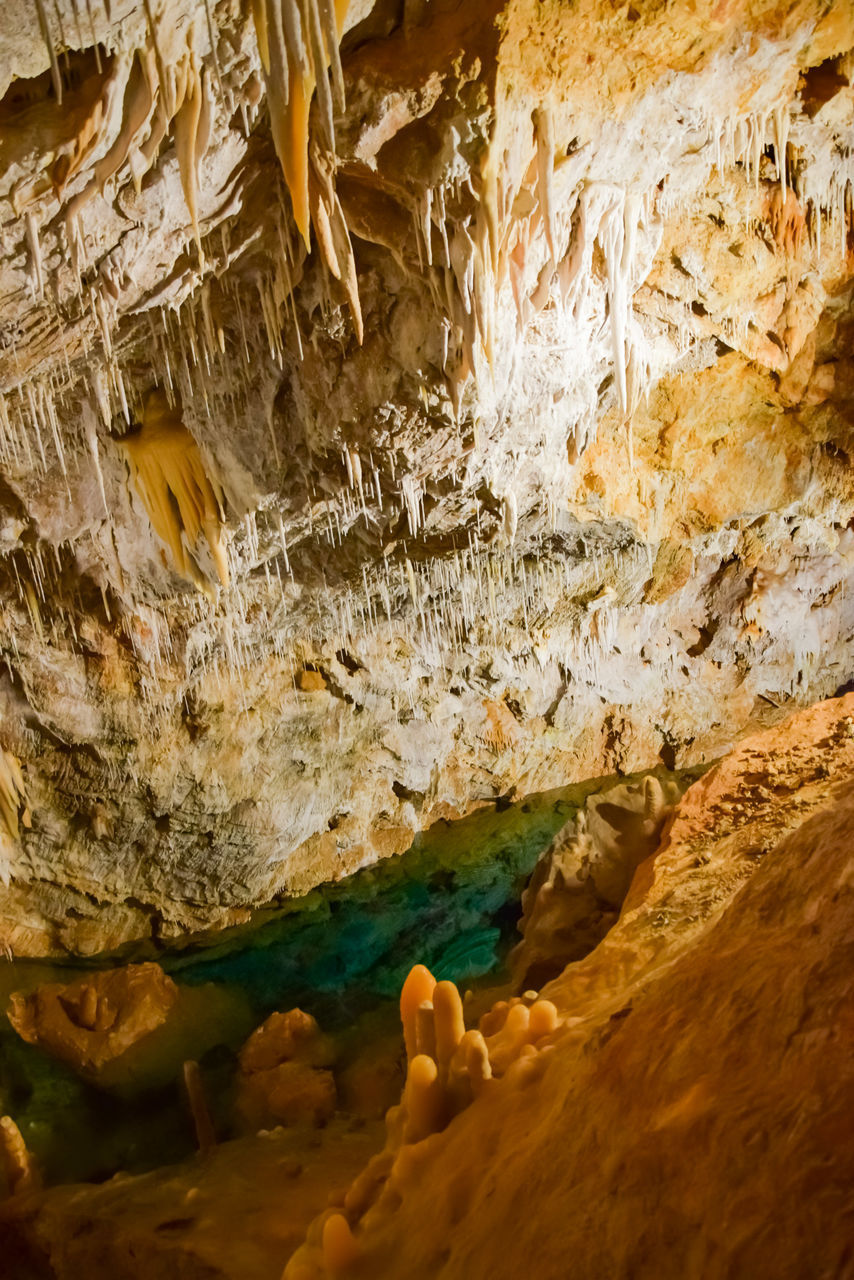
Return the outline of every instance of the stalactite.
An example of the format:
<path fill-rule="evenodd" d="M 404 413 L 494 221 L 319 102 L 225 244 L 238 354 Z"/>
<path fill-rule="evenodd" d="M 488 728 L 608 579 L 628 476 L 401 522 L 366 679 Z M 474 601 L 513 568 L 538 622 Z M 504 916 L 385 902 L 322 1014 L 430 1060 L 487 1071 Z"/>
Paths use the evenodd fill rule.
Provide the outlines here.
<path fill-rule="evenodd" d="M 154 95 L 151 82 L 153 73 L 153 53 L 149 51 L 144 55 L 140 53 L 134 59 L 125 94 L 120 132 L 107 152 L 96 164 L 93 175 L 87 186 L 69 202 L 66 211 L 66 223 L 70 225 L 92 197 L 98 192 L 103 192 L 106 182 L 124 165 L 136 137 L 148 119 L 154 103 Z"/>
<path fill-rule="evenodd" d="M 19 761 L 11 752 L 3 749 L 0 753 L 0 815 L 9 834 L 15 840 L 19 839 L 21 825 L 28 829 L 31 825 L 31 816 L 26 797 L 26 789 Z"/>
<path fill-rule="evenodd" d="M 209 111 L 200 71 L 194 56 L 189 54 L 186 65 L 186 86 L 174 120 L 174 135 L 184 197 L 190 217 L 199 256 L 200 266 L 204 267 L 204 257 L 198 219 L 198 168 L 207 143 L 207 134 L 209 130 Z M 204 126 L 200 131 L 200 121 Z"/>
<path fill-rule="evenodd" d="M 325 149 L 332 158 L 335 150 L 333 108 L 344 109 L 344 86 L 340 61 L 339 44 L 348 5 L 347 0 L 276 0 L 253 0 L 252 11 L 258 45 L 266 81 L 273 139 L 291 199 L 295 223 L 308 252 L 310 248 L 310 225 L 314 225 L 325 261 L 334 278 L 342 280 L 360 342 L 362 338 L 362 325 L 351 243 L 342 208 L 335 193 L 330 169 L 320 164 L 318 155 L 310 162 L 309 107 L 316 91 Z M 311 168 L 316 169 L 320 189 L 316 188 Z"/>
<path fill-rule="evenodd" d="M 55 47 L 43 0 L 35 0 L 40 28 L 44 43 L 49 56 L 52 82 L 58 105 L 62 103 L 63 93 L 62 81 Z"/>
<path fill-rule="evenodd" d="M 148 397 L 141 430 L 123 439 L 121 443 L 129 462 L 133 481 L 157 535 L 169 546 L 176 569 L 205 591 L 208 586 L 189 553 L 203 532 L 210 549 L 220 582 L 226 590 L 229 585 L 229 571 L 223 532 L 223 494 L 218 484 L 208 474 L 195 441 L 181 421 L 179 412 L 169 406 L 164 392 L 155 389 Z"/>
<path fill-rule="evenodd" d="M 547 242 L 553 260 L 557 262 L 553 184 L 555 152 L 554 128 L 551 110 L 546 107 L 541 107 L 534 114 L 537 150 L 538 194 L 542 212 Z"/>
<path fill-rule="evenodd" d="M 33 291 L 35 296 L 40 299 L 44 296 L 44 281 L 43 266 L 38 226 L 32 212 L 27 211 L 25 218 L 26 234 L 32 267 Z"/>

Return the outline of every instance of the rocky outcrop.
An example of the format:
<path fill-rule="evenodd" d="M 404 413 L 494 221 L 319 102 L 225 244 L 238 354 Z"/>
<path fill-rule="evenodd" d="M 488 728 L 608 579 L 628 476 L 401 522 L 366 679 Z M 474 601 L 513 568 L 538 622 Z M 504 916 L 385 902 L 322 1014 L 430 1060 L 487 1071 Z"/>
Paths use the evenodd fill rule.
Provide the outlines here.
<path fill-rule="evenodd" d="M 13 992 L 8 1013 L 10 1024 L 24 1040 L 41 1048 L 85 1076 L 96 1080 L 103 1071 L 166 1021 L 179 998 L 178 988 L 157 964 L 147 963 L 101 971 L 67 984 L 53 983 L 45 984 L 28 993 Z"/>
<path fill-rule="evenodd" d="M 33 818 L 1 843 L 0 940 L 18 954 L 97 953 L 131 940 L 238 922 L 255 906 L 406 849 L 416 831 L 499 799 L 603 774 L 711 760 L 749 731 L 845 685 L 852 663 L 850 146 L 854 20 L 848 5 L 799 0 L 785 11 L 765 0 L 613 6 L 551 2 L 298 5 L 115 1 L 110 7 L 11 3 L 0 39 L 0 608 L 2 749 L 21 766 L 12 808 Z"/>
<path fill-rule="evenodd" d="M 689 782 L 647 775 L 642 781 L 619 784 L 589 798 L 580 812 L 561 829 L 538 863 L 522 898 L 522 918 L 518 927 L 524 938 L 512 952 L 511 961 L 516 989 L 538 988 L 561 973 L 567 964 L 588 954 L 615 924 L 637 867 L 654 853 L 673 806 Z"/>
<path fill-rule="evenodd" d="M 553 1280 L 565 1276 L 568 1256 L 578 1276 L 630 1274 L 642 1277 L 846 1274 L 852 1225 L 850 954 L 852 947 L 851 841 L 854 830 L 854 694 L 799 714 L 748 741 L 689 788 L 677 805 L 659 849 L 637 869 L 619 921 L 596 949 L 539 992 L 498 1002 L 471 1027 L 471 1003 L 417 965 L 400 997 L 408 1075 L 400 1103 L 388 1115 L 384 1150 L 377 1129 L 350 1129 L 338 1118 L 305 1148 L 305 1131 L 221 1146 L 204 1164 L 96 1187 L 21 1193 L 0 1214 L 6 1256 L 37 1261 L 43 1275 L 69 1280 L 82 1271 L 144 1278 L 179 1262 L 187 1276 L 226 1277 L 293 1277 L 517 1277 Z M 299 1147 L 299 1172 L 277 1161 Z M 356 1176 L 366 1149 L 375 1153 Z"/>
<path fill-rule="evenodd" d="M 587 959 L 569 966 L 528 1009 L 524 1000 L 497 1008 L 466 1032 L 456 991 L 412 974 L 415 1029 L 434 1021 L 435 1041 L 407 1036 L 409 1070 L 400 1108 L 388 1114 L 388 1146 L 353 1184 L 341 1203 L 317 1220 L 284 1275 L 456 1277 L 476 1275 L 564 1277 L 569 1257 L 576 1275 L 703 1276 L 844 1274 L 850 1254 L 852 1214 L 850 954 L 852 943 L 851 837 L 854 830 L 854 696 L 795 717 L 779 729 L 753 738 L 685 794 L 659 851 L 639 868 L 618 925 Z"/>
<path fill-rule="evenodd" d="M 356 1128 L 334 1121 L 325 1131 L 279 1131 L 260 1137 L 239 1139 L 215 1149 L 208 1157 L 168 1171 L 158 1170 L 142 1178 L 110 1180 L 102 1186 L 56 1188 L 49 1215 L 43 1215 L 37 1197 L 18 1197 L 18 1207 L 29 1206 L 23 1216 L 0 1208 L 0 1235 L 8 1280 L 28 1280 L 36 1276 L 120 1275 L 130 1280 L 156 1280 L 173 1273 L 190 1280 L 208 1280 L 225 1275 L 241 1280 L 278 1280 L 285 1261 L 300 1242 L 311 1219 L 325 1207 L 331 1186 L 346 1183 L 361 1167 L 379 1141 L 376 1125 Z"/>
<path fill-rule="evenodd" d="M 337 1097 L 335 1078 L 329 1069 L 335 1057 L 334 1046 L 321 1032 L 315 1019 L 297 1008 L 284 1013 L 274 1013 L 254 1032 L 240 1051 L 236 1091 L 236 1111 L 241 1126 L 247 1131 L 297 1124 L 318 1125 L 326 1123 L 336 1110 Z"/>

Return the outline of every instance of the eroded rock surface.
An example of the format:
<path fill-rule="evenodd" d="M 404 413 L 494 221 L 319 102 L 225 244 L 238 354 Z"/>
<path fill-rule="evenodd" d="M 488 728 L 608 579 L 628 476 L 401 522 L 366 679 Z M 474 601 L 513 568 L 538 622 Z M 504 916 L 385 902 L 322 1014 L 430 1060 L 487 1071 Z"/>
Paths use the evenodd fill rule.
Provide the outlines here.
<path fill-rule="evenodd" d="M 852 673 L 851 211 L 854 13 L 845 2 L 737 0 L 622 5 L 531 0 L 319 5 L 318 23 L 278 28 L 272 4 L 121 1 L 90 7 L 11 0 L 0 36 L 0 404 L 0 746 L 21 765 L 11 808 L 23 818 L 0 847 L 0 940 L 18 954 L 96 953 L 132 940 L 236 923 L 254 906 L 404 850 L 418 830 L 501 798 L 601 775 L 715 759 L 743 734 L 842 687 Z"/>
<path fill-rule="evenodd" d="M 334 1061 L 335 1053 L 331 1040 L 322 1034 L 315 1019 L 298 1008 L 284 1013 L 274 1013 L 250 1037 L 240 1051 L 235 1104 L 239 1122 L 248 1132 L 283 1125 L 320 1125 L 328 1121 L 336 1110 L 337 1096 L 335 1078 L 329 1068 Z"/>
<path fill-rule="evenodd" d="M 456 996 L 458 1026 L 448 1044 L 449 1013 L 455 995 L 414 972 L 409 1007 L 429 1010 L 437 1034 L 433 1050 L 414 1036 L 401 1108 L 389 1114 L 387 1148 L 352 1185 L 341 1206 L 322 1214 L 284 1273 L 288 1276 L 464 1277 L 474 1274 L 559 1280 L 571 1262 L 576 1275 L 716 1276 L 846 1274 L 854 1222 L 852 1122 L 854 1095 L 850 963 L 854 941 L 853 827 L 854 696 L 797 715 L 779 728 L 751 739 L 685 794 L 659 851 L 640 867 L 618 925 L 589 957 L 570 966 L 534 1001 L 496 1008 L 467 1032 Z"/>
<path fill-rule="evenodd" d="M 377 1128 L 353 1131 L 336 1119 L 294 1169 L 281 1158 L 306 1140 L 304 1133 L 224 1145 L 204 1164 L 102 1186 L 21 1193 L 0 1213 L 0 1229 L 22 1267 L 39 1265 L 36 1275 L 69 1280 L 85 1268 L 143 1278 L 180 1263 L 188 1277 L 277 1278 L 336 1277 L 531 1277 L 558 1280 L 566 1275 L 568 1257 L 577 1276 L 845 1276 L 850 1260 L 854 1165 L 851 988 L 854 805 L 854 694 L 812 708 L 745 742 L 682 796 L 657 852 L 639 867 L 619 921 L 593 952 L 539 992 L 498 1002 L 470 1028 L 459 992 L 416 965 L 400 999 L 408 1067 L 401 1103 L 388 1113 L 385 1148 Z"/>
<path fill-rule="evenodd" d="M 299 1243 L 311 1218 L 325 1206 L 331 1187 L 347 1184 L 380 1141 L 376 1125 L 355 1129 L 335 1121 L 327 1130 L 307 1136 L 281 1130 L 268 1136 L 240 1139 L 216 1149 L 204 1160 L 134 1179 L 114 1179 L 100 1187 L 70 1187 L 57 1189 L 46 1217 L 39 1196 L 20 1198 L 14 1213 L 0 1211 L 0 1238 L 9 1280 L 31 1280 L 36 1277 L 122 1276 L 130 1280 L 161 1280 L 165 1273 L 179 1275 L 184 1280 L 209 1280 L 226 1276 L 238 1280 L 279 1280 L 284 1263 Z"/>
<path fill-rule="evenodd" d="M 539 986 L 560 973 L 568 963 L 587 955 L 615 924 L 637 867 L 656 850 L 666 821 L 688 782 L 648 775 L 642 781 L 622 783 L 588 799 L 581 812 L 563 827 L 541 858 L 522 897 L 523 916 L 518 927 L 523 937 L 510 958 L 517 990 Z"/>
<path fill-rule="evenodd" d="M 102 1070 L 121 1057 L 166 1021 L 179 999 L 178 988 L 156 963 L 146 963 L 101 971 L 67 984 L 53 983 L 45 984 L 28 993 L 13 992 L 8 1012 L 10 1024 L 26 1042 L 37 1046 L 87 1077 L 97 1079 Z"/>

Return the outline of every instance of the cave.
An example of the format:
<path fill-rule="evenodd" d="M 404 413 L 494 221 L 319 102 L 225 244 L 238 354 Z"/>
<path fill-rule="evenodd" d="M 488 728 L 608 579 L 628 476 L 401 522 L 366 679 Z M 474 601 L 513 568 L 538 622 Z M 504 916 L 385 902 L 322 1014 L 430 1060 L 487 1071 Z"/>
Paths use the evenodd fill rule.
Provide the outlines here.
<path fill-rule="evenodd" d="M 0 26 L 0 1276 L 15 1280 L 606 1280 L 843 1280 L 854 1275 L 854 166 L 854 3 L 838 0 L 8 0 Z"/>

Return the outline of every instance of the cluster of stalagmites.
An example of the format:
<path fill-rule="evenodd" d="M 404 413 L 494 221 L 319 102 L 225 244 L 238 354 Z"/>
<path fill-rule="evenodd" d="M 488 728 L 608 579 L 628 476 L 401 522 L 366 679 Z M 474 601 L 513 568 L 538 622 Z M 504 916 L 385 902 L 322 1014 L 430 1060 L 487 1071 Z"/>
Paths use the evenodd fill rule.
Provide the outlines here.
<path fill-rule="evenodd" d="M 454 982 L 436 980 L 423 965 L 414 966 L 403 986 L 400 1003 L 407 1062 L 406 1080 L 400 1104 L 387 1112 L 387 1143 L 348 1190 L 342 1202 L 314 1221 L 303 1246 L 294 1254 L 284 1272 L 284 1280 L 311 1280 L 343 1272 L 358 1258 L 359 1249 L 354 1227 L 371 1224 L 372 1217 L 382 1218 L 385 1208 L 418 1173 L 418 1145 L 445 1128 L 452 1119 L 486 1091 L 498 1087 L 521 1087 L 538 1079 L 548 1059 L 548 1039 L 559 1025 L 557 1006 L 533 992 L 497 1002 L 480 1020 L 478 1028 L 466 1029 L 463 1001 Z"/>
<path fill-rule="evenodd" d="M 495 1003 L 474 1028 L 466 1029 L 463 1001 L 454 982 L 436 980 L 423 965 L 412 969 L 403 987 L 400 1002 L 407 1067 L 401 1102 L 387 1111 L 387 1143 L 348 1190 L 344 1203 L 319 1219 L 286 1270 L 288 1280 L 337 1272 L 358 1252 L 351 1228 L 382 1209 L 383 1197 L 395 1195 L 397 1185 L 411 1177 L 417 1145 L 439 1131 L 487 1089 L 522 1086 L 537 1079 L 547 1060 L 547 1041 L 559 1024 L 557 1007 L 532 992 Z M 154 963 L 110 970 L 70 984 L 50 984 L 12 997 L 9 1019 L 19 1034 L 96 1083 L 104 1070 L 168 1019 L 179 996 L 174 984 Z M 311 1016 L 297 1009 L 274 1014 L 252 1034 L 240 1052 L 235 1105 L 239 1125 L 246 1133 L 278 1126 L 324 1125 L 338 1105 L 335 1077 L 331 1069 L 336 1049 Z M 19 1195 L 37 1184 L 38 1172 L 13 1117 L 6 1116 L 0 1128 L 0 1142 L 6 1165 L 8 1191 Z M 216 1140 L 200 1071 L 194 1060 L 184 1063 L 183 1082 L 200 1152 L 210 1151 Z"/>

